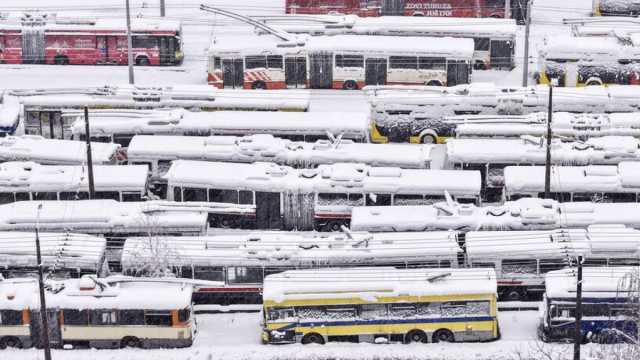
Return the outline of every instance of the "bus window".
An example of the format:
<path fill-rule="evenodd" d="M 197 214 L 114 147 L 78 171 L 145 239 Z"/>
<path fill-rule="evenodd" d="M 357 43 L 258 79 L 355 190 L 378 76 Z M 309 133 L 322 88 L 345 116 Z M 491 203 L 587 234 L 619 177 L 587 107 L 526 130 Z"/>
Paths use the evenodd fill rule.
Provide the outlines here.
<path fill-rule="evenodd" d="M 262 268 L 238 267 L 229 267 L 227 270 L 228 281 L 230 284 L 247 283 L 255 284 L 262 283 L 263 279 L 263 273 Z"/>
<path fill-rule="evenodd" d="M 324 321 L 326 318 L 326 311 L 324 307 L 318 306 L 302 306 L 300 307 L 296 307 L 296 313 L 299 321 Z"/>
<path fill-rule="evenodd" d="M 120 196 L 119 192 L 115 191 L 101 191 L 95 193 L 95 199 L 106 199 L 120 201 Z"/>
<path fill-rule="evenodd" d="M 124 325 L 145 325 L 145 315 L 144 310 L 121 310 L 119 313 L 119 324 Z"/>
<path fill-rule="evenodd" d="M 383 319 L 387 317 L 387 306 L 384 304 L 363 304 L 360 308 L 360 318 L 368 320 Z"/>
<path fill-rule="evenodd" d="M 53 192 L 37 192 L 32 194 L 34 200 L 58 200 L 58 198 L 57 193 Z"/>
<path fill-rule="evenodd" d="M 140 48 L 151 49 L 158 48 L 158 38 L 154 37 L 146 36 L 134 36 L 132 40 L 132 47 L 135 48 Z"/>
<path fill-rule="evenodd" d="M 139 192 L 123 192 L 122 195 L 122 201 L 126 202 L 141 201 L 142 199 L 141 193 Z"/>
<path fill-rule="evenodd" d="M 253 205 L 254 203 L 254 194 L 252 191 L 242 190 L 240 191 L 239 192 L 239 204 L 248 205 Z"/>
<path fill-rule="evenodd" d="M 91 312 L 91 316 L 90 323 L 93 325 L 117 325 L 117 312 L 114 310 L 95 310 Z"/>
<path fill-rule="evenodd" d="M 193 270 L 193 278 L 198 280 L 219 281 L 224 281 L 224 272 L 222 267 L 213 267 L 199 266 L 195 266 Z"/>
<path fill-rule="evenodd" d="M 389 194 L 375 194 L 371 193 L 366 196 L 366 206 L 387 206 L 391 205 L 391 195 Z"/>
<path fill-rule="evenodd" d="M 270 55 L 268 56 L 267 57 L 267 68 L 272 69 L 283 69 L 283 57 L 280 55 Z"/>
<path fill-rule="evenodd" d="M 334 320 L 341 320 L 356 319 L 356 308 L 351 306 L 336 305 L 334 306 L 327 306 L 326 310 L 327 314 L 327 318 Z"/>
<path fill-rule="evenodd" d="M 472 263 L 472 267 L 478 267 L 491 268 L 495 268 L 495 263 L 491 262 L 477 262 L 473 261 Z"/>
<path fill-rule="evenodd" d="M 318 193 L 317 199 L 317 204 L 321 206 L 334 205 L 346 205 L 348 202 L 348 195 L 344 193 Z"/>
<path fill-rule="evenodd" d="M 584 266 L 607 266 L 607 259 L 603 258 L 589 258 L 591 257 L 584 259 Z"/>
<path fill-rule="evenodd" d="M 640 259 L 636 258 L 610 258 L 609 261 L 609 266 L 639 266 L 640 264 Z"/>
<path fill-rule="evenodd" d="M 446 68 L 446 59 L 444 58 L 436 58 L 424 57 L 420 57 L 419 60 L 419 69 L 424 70 L 445 70 Z"/>
<path fill-rule="evenodd" d="M 285 321 L 295 321 L 295 312 L 293 308 L 271 308 L 268 312 L 268 319 L 274 321 L 274 320 Z"/>
<path fill-rule="evenodd" d="M 185 187 L 183 191 L 183 201 L 186 202 L 206 202 L 207 200 L 207 193 L 206 189 L 198 188 L 187 188 Z"/>
<path fill-rule="evenodd" d="M 18 325 L 22 325 L 22 312 L 20 311 L 8 310 L 3 310 L 1 311 L 0 312 L 0 325 L 7 326 Z"/>
<path fill-rule="evenodd" d="M 222 69 L 222 65 L 221 58 L 219 57 L 214 57 L 214 61 L 213 62 L 215 71 L 216 70 L 220 70 Z"/>
<path fill-rule="evenodd" d="M 415 304 L 390 304 L 389 309 L 389 317 L 394 318 L 406 318 L 415 317 L 417 311 Z"/>
<path fill-rule="evenodd" d="M 113 137 L 113 142 L 117 144 L 119 144 L 123 147 L 128 147 L 134 135 L 135 134 L 114 134 Z"/>
<path fill-rule="evenodd" d="M 87 199 L 90 197 L 89 196 L 88 192 L 60 192 L 59 195 L 60 200 L 80 200 Z"/>
<path fill-rule="evenodd" d="M 159 311 L 153 310 L 155 311 L 146 311 L 144 317 L 145 321 L 144 321 L 146 325 L 165 326 L 171 326 L 171 311 Z"/>
<path fill-rule="evenodd" d="M 13 193 L 0 193 L 0 204 L 5 204 L 9 203 L 14 202 L 15 198 Z"/>
<path fill-rule="evenodd" d="M 247 56 L 245 60 L 246 64 L 245 68 L 247 69 L 266 68 L 267 68 L 267 61 L 266 56 Z"/>
<path fill-rule="evenodd" d="M 405 56 L 391 56 L 389 59 L 389 67 L 392 69 L 417 69 L 417 57 Z"/>
<path fill-rule="evenodd" d="M 396 205 L 423 205 L 427 203 L 423 195 L 412 195 L 398 194 L 393 197 L 393 204 Z"/>
<path fill-rule="evenodd" d="M 537 261 L 534 259 L 506 259 L 502 261 L 502 274 L 537 274 Z"/>
<path fill-rule="evenodd" d="M 173 190 L 173 200 L 178 202 L 182 202 L 182 188 L 178 187 L 174 187 Z"/>
<path fill-rule="evenodd" d="M 335 55 L 335 66 L 338 68 L 360 68 L 364 67 L 364 56 L 360 55 Z"/>
<path fill-rule="evenodd" d="M 181 322 L 185 322 L 189 320 L 191 316 L 191 309 L 189 308 L 185 308 L 187 309 L 182 309 L 178 311 L 178 321 Z"/>
<path fill-rule="evenodd" d="M 540 273 L 542 274 L 546 273 L 550 271 L 558 270 L 562 269 L 568 265 L 564 259 L 540 259 L 539 261 Z"/>
<path fill-rule="evenodd" d="M 209 201 L 212 202 L 238 204 L 238 197 L 239 195 L 237 190 L 227 190 L 209 189 Z"/>
<path fill-rule="evenodd" d="M 88 311 L 72 309 L 65 309 L 61 311 L 63 311 L 64 325 L 82 325 L 86 326 L 89 322 L 88 315 Z"/>
<path fill-rule="evenodd" d="M 490 47 L 490 39 L 488 38 L 475 38 L 474 41 L 474 50 L 477 51 L 489 51 Z"/>

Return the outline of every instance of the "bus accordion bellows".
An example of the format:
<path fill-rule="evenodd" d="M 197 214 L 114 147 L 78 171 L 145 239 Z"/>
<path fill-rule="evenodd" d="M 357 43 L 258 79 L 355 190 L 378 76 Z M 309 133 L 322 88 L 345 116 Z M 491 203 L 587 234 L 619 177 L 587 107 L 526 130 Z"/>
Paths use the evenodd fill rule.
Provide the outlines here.
<path fill-rule="evenodd" d="M 585 342 L 589 341 L 601 343 L 609 343 L 635 341 L 638 337 L 638 288 L 629 284 L 637 281 L 640 268 L 635 267 L 606 267 L 584 268 L 582 276 L 582 318 L 580 330 L 580 338 Z M 576 287 L 577 277 L 575 268 L 550 272 L 546 275 L 545 284 L 545 293 L 541 308 L 540 322 L 538 328 L 539 338 L 544 341 L 564 341 L 574 339 L 575 333 L 576 299 Z"/>
<path fill-rule="evenodd" d="M 240 136 L 266 134 L 297 141 L 333 140 L 337 138 L 359 142 L 368 142 L 369 119 L 367 112 L 259 112 L 219 111 L 214 113 L 189 111 L 182 109 L 175 110 L 109 111 L 90 111 L 90 131 L 92 141 L 115 142 L 126 148 L 134 135 L 179 135 L 202 136 L 225 135 Z M 84 114 L 80 112 L 62 112 L 65 122 L 71 123 L 71 132 L 74 139 L 86 140 Z"/>
<path fill-rule="evenodd" d="M 139 347 L 145 348 L 188 347 L 194 341 L 195 330 L 191 309 L 192 285 L 158 281 L 148 279 L 98 278 L 94 276 L 83 276 L 82 278 L 59 281 L 48 280 L 45 288 L 46 293 L 48 328 L 50 345 L 55 348 L 79 347 L 112 348 Z M 43 347 L 40 306 L 37 294 L 38 284 L 35 279 L 0 279 L 0 348 L 13 347 L 24 348 L 34 346 Z"/>
<path fill-rule="evenodd" d="M 76 200 L 89 198 L 88 168 L 83 165 L 66 166 L 54 165 L 42 165 L 31 162 L 5 162 L 0 164 L 0 205 L 16 201 L 29 200 Z M 119 201 L 140 201 L 147 196 L 147 186 L 148 168 L 144 166 L 133 165 L 127 166 L 114 166 L 96 165 L 92 168 L 95 184 L 95 199 L 113 199 Z"/>
<path fill-rule="evenodd" d="M 479 341 L 495 340 L 499 338 L 497 315 L 496 275 L 494 269 L 398 269 L 383 267 L 293 270 L 265 277 L 264 286 L 264 326 L 262 336 L 263 343 L 282 343 L 323 344 L 330 341 L 371 342 L 404 342 L 409 343 Z"/>
<path fill-rule="evenodd" d="M 208 55 L 208 83 L 218 88 L 272 89 L 299 88 L 320 88 L 354 90 L 369 85 L 400 84 L 445 85 L 450 86 L 469 83 L 472 69 L 471 65 L 474 49 L 473 40 L 460 38 L 338 35 L 309 37 L 294 43 L 275 40 L 270 37 L 253 37 L 242 41 L 222 42 L 218 41 L 211 45 Z"/>
<path fill-rule="evenodd" d="M 348 225 L 352 206 L 362 206 L 412 204 L 429 204 L 444 198 L 445 190 L 454 198 L 468 202 L 479 202 L 480 173 L 476 171 L 462 171 L 411 169 L 402 169 L 395 167 L 373 167 L 362 164 L 344 163 L 321 165 L 314 169 L 295 169 L 270 163 L 231 163 L 175 160 L 165 176 L 168 184 L 167 201 L 206 203 L 210 202 L 253 207 L 253 213 L 243 214 L 232 213 L 228 215 L 217 213 L 210 215 L 210 225 L 218 227 L 236 227 L 266 229 L 284 229 L 336 231 L 343 225 Z"/>
<path fill-rule="evenodd" d="M 35 135 L 25 135 L 23 136 L 12 136 L 0 137 L 0 161 L 30 161 L 45 165 L 81 165 L 87 162 L 86 155 L 87 157 L 86 143 L 77 141 L 53 139 L 48 139 Z M 102 143 L 92 142 L 91 147 L 93 164 L 115 164 L 118 160 L 118 155 L 119 145 L 111 143 Z"/>
<path fill-rule="evenodd" d="M 310 232 L 252 232 L 247 234 L 226 234 L 196 237 L 158 237 L 155 245 L 149 243 L 148 238 L 127 238 L 122 253 L 122 267 L 125 274 L 137 276 L 146 276 L 151 264 L 157 263 L 157 258 L 162 257 L 168 269 L 179 277 L 200 280 L 224 282 L 225 287 L 196 287 L 193 299 L 198 311 L 213 311 L 223 309 L 245 308 L 262 303 L 262 284 L 265 276 L 295 268 L 384 266 L 409 267 L 457 267 L 457 256 L 461 253 L 454 233 L 349 233 L 321 234 Z M 159 251 L 166 248 L 166 255 Z"/>

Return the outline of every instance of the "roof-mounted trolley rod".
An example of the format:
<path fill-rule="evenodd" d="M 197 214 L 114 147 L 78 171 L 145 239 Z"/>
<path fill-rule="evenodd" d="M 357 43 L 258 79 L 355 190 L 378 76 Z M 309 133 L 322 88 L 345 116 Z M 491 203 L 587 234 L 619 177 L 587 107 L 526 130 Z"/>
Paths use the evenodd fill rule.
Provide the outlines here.
<path fill-rule="evenodd" d="M 563 19 L 563 24 L 568 25 L 581 25 L 599 23 L 621 23 L 636 24 L 640 25 L 640 19 L 636 18 L 628 17 L 586 17 L 584 18 L 569 18 Z"/>
<path fill-rule="evenodd" d="M 232 12 L 207 5 L 201 4 L 200 9 L 204 11 L 228 17 L 245 23 L 256 27 L 264 31 L 285 41 L 292 42 L 296 42 L 297 38 L 295 35 L 273 28 L 259 21 L 249 17 Z"/>
<path fill-rule="evenodd" d="M 334 24 L 343 23 L 345 18 L 342 16 L 324 17 L 320 17 L 305 15 L 268 15 L 264 16 L 255 16 L 251 18 L 262 21 L 271 22 L 302 21 L 312 23 Z"/>

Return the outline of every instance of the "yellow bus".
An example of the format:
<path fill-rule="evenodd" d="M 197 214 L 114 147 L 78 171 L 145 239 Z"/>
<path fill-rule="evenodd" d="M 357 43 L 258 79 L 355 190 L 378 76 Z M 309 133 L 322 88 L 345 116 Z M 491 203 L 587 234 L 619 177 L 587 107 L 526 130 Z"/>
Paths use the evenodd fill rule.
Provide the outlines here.
<path fill-rule="evenodd" d="M 323 344 L 330 341 L 387 343 L 392 342 L 412 343 L 478 341 L 488 341 L 498 339 L 499 335 L 497 316 L 497 285 L 495 272 L 493 268 L 471 269 L 398 269 L 391 267 L 363 267 L 303 270 L 293 270 L 268 276 L 264 280 L 263 301 L 263 322 L 262 343 L 268 344 L 297 343 L 308 344 L 312 343 Z"/>

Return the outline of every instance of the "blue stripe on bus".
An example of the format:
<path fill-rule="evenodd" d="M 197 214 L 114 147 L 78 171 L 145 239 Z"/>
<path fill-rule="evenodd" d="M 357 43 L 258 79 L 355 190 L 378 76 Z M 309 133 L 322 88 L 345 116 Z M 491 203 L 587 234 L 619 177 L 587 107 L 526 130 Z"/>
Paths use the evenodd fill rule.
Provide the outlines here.
<path fill-rule="evenodd" d="M 346 326 L 369 325 L 377 325 L 402 324 L 425 323 L 439 323 L 460 322 L 495 321 L 495 317 L 487 316 L 481 317 L 451 318 L 433 318 L 411 319 L 393 319 L 367 320 L 346 321 L 312 322 L 292 323 L 276 330 L 280 331 L 287 330 L 297 327 L 307 327 L 330 326 Z"/>

